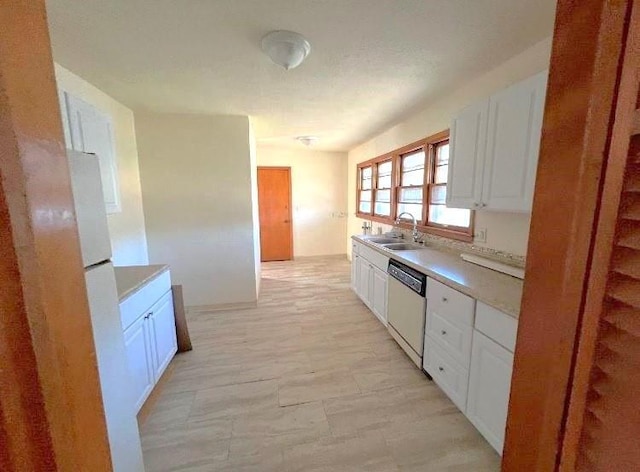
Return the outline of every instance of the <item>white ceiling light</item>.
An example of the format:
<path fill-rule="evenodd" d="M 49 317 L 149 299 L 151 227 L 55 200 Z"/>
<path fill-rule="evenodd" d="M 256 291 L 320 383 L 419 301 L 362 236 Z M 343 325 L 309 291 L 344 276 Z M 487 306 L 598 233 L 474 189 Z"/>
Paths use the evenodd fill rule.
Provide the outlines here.
<path fill-rule="evenodd" d="M 280 30 L 271 32 L 262 38 L 262 49 L 271 59 L 274 63 L 283 67 L 287 70 L 298 67 L 304 60 L 310 52 L 310 43 L 300 34 L 293 32 Z"/>
<path fill-rule="evenodd" d="M 312 146 L 318 142 L 319 138 L 315 136 L 300 136 L 296 138 L 296 139 L 304 145 L 308 147 Z"/>

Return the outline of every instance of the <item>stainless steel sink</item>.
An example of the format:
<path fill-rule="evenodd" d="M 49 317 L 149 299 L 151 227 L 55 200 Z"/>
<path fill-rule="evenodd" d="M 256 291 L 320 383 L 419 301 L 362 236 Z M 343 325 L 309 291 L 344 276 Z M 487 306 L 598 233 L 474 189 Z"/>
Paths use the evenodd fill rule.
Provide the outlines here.
<path fill-rule="evenodd" d="M 386 238 L 383 237 L 379 238 L 368 238 L 367 241 L 370 242 L 381 245 L 391 243 L 397 243 L 400 241 L 396 238 Z"/>
<path fill-rule="evenodd" d="M 395 242 L 397 243 L 383 244 L 382 243 L 382 247 L 386 248 L 393 251 L 410 250 L 418 250 L 422 249 L 422 247 L 415 244 L 407 243 L 401 243 Z"/>

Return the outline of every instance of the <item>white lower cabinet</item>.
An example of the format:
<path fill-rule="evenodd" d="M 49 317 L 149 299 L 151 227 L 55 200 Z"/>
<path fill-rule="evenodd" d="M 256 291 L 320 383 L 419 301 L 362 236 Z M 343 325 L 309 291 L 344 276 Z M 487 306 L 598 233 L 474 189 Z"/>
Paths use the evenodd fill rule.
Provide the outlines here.
<path fill-rule="evenodd" d="M 152 362 L 154 370 L 154 378 L 158 380 L 177 351 L 177 343 L 172 293 L 170 290 L 151 308 L 150 315 L 148 320 L 151 333 L 151 341 L 153 357 Z"/>
<path fill-rule="evenodd" d="M 367 306 L 371 307 L 371 281 L 373 266 L 368 260 L 361 256 L 358 257 L 358 274 L 357 293 L 362 300 Z"/>
<path fill-rule="evenodd" d="M 386 326 L 387 324 L 387 289 L 388 279 L 387 270 L 388 258 L 365 247 L 361 244 L 354 241 L 352 245 L 352 265 L 351 270 L 352 284 L 352 288 L 360 298 L 370 309 L 379 320 Z M 375 260 L 371 261 L 362 255 L 363 252 L 367 253 L 367 249 L 370 256 Z"/>
<path fill-rule="evenodd" d="M 146 317 L 142 317 L 137 320 L 124 332 L 125 344 L 128 365 L 131 375 L 132 383 L 131 388 L 134 392 L 135 406 L 135 410 L 139 411 L 146 399 L 152 391 L 154 384 L 154 374 L 150 355 L 151 349 L 150 333 L 148 327 L 148 323 Z"/>
<path fill-rule="evenodd" d="M 469 373 L 470 372 L 448 355 L 446 350 L 442 348 L 427 337 L 425 341 L 423 363 L 424 370 L 428 372 L 436 383 L 447 395 L 460 410 L 464 413 L 467 400 L 467 392 Z"/>
<path fill-rule="evenodd" d="M 383 324 L 387 325 L 387 296 L 388 276 L 387 272 L 373 266 L 371 276 L 372 284 L 371 303 L 370 307 L 373 312 L 380 320 Z"/>
<path fill-rule="evenodd" d="M 468 398 L 466 413 L 467 417 L 497 451 L 502 455 L 507 415 L 513 364 L 513 354 L 503 347 L 475 329 L 473 339 Z"/>
<path fill-rule="evenodd" d="M 121 315 L 125 328 L 124 336 L 127 360 L 132 379 L 132 389 L 134 393 L 136 412 L 139 411 L 177 351 L 177 343 L 172 293 L 170 287 L 170 279 L 168 273 L 155 279 L 120 304 Z M 160 291 L 165 293 L 159 296 Z"/>

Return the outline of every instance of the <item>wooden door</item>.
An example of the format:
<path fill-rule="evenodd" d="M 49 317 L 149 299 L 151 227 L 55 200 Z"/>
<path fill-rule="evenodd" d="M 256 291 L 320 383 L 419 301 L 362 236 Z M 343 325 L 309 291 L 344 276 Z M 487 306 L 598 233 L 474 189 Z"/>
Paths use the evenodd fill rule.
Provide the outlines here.
<path fill-rule="evenodd" d="M 293 255 L 292 219 L 291 200 L 291 169 L 287 167 L 258 167 L 258 186 L 261 256 L 262 261 L 274 261 L 291 260 Z"/>
<path fill-rule="evenodd" d="M 541 128 L 548 72 L 546 70 L 493 95 L 490 99 L 487 140 L 487 146 L 482 197 L 482 206 L 492 210 L 527 212 L 531 210 L 540 143 Z"/>
<path fill-rule="evenodd" d="M 480 203 L 482 195 L 483 171 L 485 159 L 487 123 L 489 100 L 485 99 L 469 106 L 459 112 L 452 121 L 451 128 L 450 151 L 449 170 L 447 192 L 447 206 L 453 208 L 461 208 L 476 209 Z"/>
<path fill-rule="evenodd" d="M 44 0 L 7 0 L 0 3 L 0 184 L 0 314 L 0 471 L 108 471 L 112 469 L 86 286 L 59 109 Z"/>
<path fill-rule="evenodd" d="M 503 461 L 503 471 L 582 471 L 597 472 L 640 470 L 640 415 L 638 405 L 640 354 L 640 220 L 638 191 L 640 178 L 640 101 L 638 95 L 640 71 L 640 1 L 559 0 L 558 4 L 530 234 L 522 307 L 520 314 Z"/>

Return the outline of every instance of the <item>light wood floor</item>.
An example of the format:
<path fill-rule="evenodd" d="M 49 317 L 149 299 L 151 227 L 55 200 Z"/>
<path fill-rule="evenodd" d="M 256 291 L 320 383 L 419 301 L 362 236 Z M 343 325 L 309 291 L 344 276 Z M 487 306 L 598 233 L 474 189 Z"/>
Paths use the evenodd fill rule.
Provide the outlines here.
<path fill-rule="evenodd" d="M 256 309 L 190 315 L 188 322 L 195 350 L 176 356 L 170 374 L 141 429 L 146 471 L 370 471 L 498 471 L 500 458 L 444 394 L 415 367 L 394 342 L 386 330 L 352 292 L 349 285 L 350 267 L 345 257 L 328 257 L 264 264 L 260 302 Z"/>

